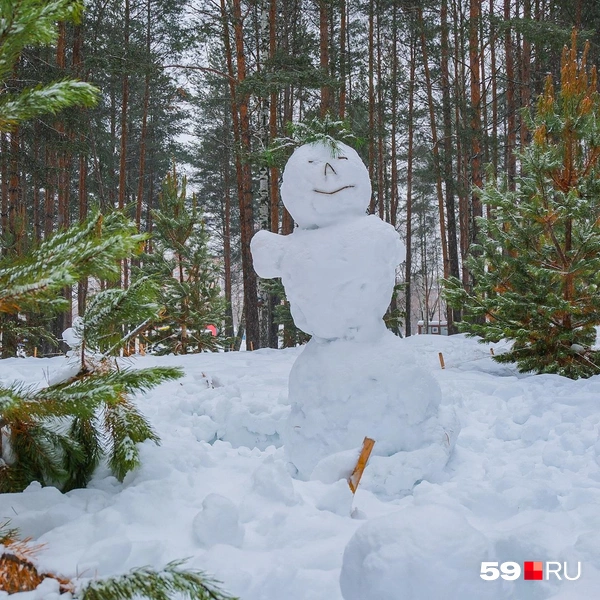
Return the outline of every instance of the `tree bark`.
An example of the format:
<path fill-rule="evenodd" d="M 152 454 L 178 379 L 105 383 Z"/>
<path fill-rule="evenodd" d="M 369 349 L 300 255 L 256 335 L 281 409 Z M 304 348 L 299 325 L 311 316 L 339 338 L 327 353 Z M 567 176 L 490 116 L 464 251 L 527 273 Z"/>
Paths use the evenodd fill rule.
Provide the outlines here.
<path fill-rule="evenodd" d="M 436 177 L 436 189 L 437 195 L 443 260 L 444 277 L 447 277 L 449 272 L 449 266 L 445 218 L 444 199 L 442 187 L 442 175 L 440 165 L 440 160 L 435 111 L 427 48 L 422 9 L 419 7 L 418 12 L 420 31 L 421 46 L 427 93 L 432 140 L 432 148 L 433 160 Z"/>
<path fill-rule="evenodd" d="M 446 198 L 446 210 L 448 226 L 448 272 L 451 277 L 460 277 L 456 220 L 455 193 L 455 187 L 453 169 L 452 116 L 449 69 L 449 36 L 448 13 L 448 0 L 442 0 L 441 9 L 441 68 L 442 102 L 444 137 L 444 158 L 443 162 L 444 174 L 444 182 Z M 461 310 L 448 307 L 447 314 L 448 334 L 458 333 L 454 322 L 461 321 Z"/>
<path fill-rule="evenodd" d="M 136 205 L 136 223 L 138 231 L 141 231 L 141 224 L 143 209 L 143 204 L 145 181 L 146 146 L 148 123 L 148 115 L 150 95 L 150 71 L 151 65 L 148 63 L 144 83 L 144 92 L 142 122 L 140 137 L 140 151 L 138 174 L 138 183 Z M 150 60 L 151 54 L 151 5 L 150 0 L 148 0 L 146 8 L 146 52 L 148 60 Z"/>
<path fill-rule="evenodd" d="M 238 195 L 240 206 L 241 250 L 244 291 L 244 303 L 247 349 L 259 349 L 260 343 L 257 292 L 257 278 L 254 271 L 250 247 L 250 242 L 254 232 L 253 208 L 252 203 L 252 178 L 250 164 L 246 161 L 242 162 L 241 156 L 238 156 L 239 167 L 238 174 Z M 233 0 L 233 22 L 236 52 L 237 82 L 241 84 L 246 78 L 246 65 L 241 4 L 241 0 Z M 238 123 L 240 147 L 241 151 L 248 155 L 251 150 L 250 127 L 248 104 L 249 98 L 248 93 L 238 94 L 236 103 L 236 87 L 234 84 L 233 97 L 236 107 L 235 113 L 239 115 Z M 225 2 L 221 0 L 222 14 L 226 17 Z M 230 38 L 226 30 L 226 39 Z"/>
<path fill-rule="evenodd" d="M 128 61 L 130 28 L 130 0 L 125 0 L 124 5 L 124 43 L 122 85 L 121 126 L 119 177 L 118 206 L 119 210 L 124 210 L 126 202 L 127 157 L 128 127 L 129 82 L 127 60 Z M 122 260 L 122 284 L 124 288 L 128 288 L 128 268 L 127 259 Z"/>
<path fill-rule="evenodd" d="M 50 237 L 53 231 L 54 207 L 55 206 L 54 189 L 54 179 L 53 174 L 55 170 L 53 153 L 46 145 L 45 152 L 46 179 L 47 178 L 44 194 L 44 239 Z"/>
<path fill-rule="evenodd" d="M 521 82 L 521 107 L 529 107 L 531 99 L 531 44 L 524 34 L 522 41 Z M 523 118 L 521 119 L 520 134 L 520 141 L 521 149 L 524 149 L 528 142 L 528 130 Z M 531 0 L 523 0 L 523 20 L 531 20 Z"/>
<path fill-rule="evenodd" d="M 469 27 L 470 31 L 469 42 L 470 86 L 471 110 L 471 176 L 473 191 L 471 199 L 472 209 L 471 233 L 470 237 L 471 243 L 476 243 L 478 239 L 478 227 L 475 219 L 482 216 L 482 206 L 478 195 L 475 191 L 475 187 L 482 188 L 481 149 L 481 139 L 482 135 L 481 120 L 481 84 L 480 75 L 481 71 L 480 60 L 480 53 L 478 37 L 479 21 L 481 17 L 481 0 L 470 0 Z"/>
<path fill-rule="evenodd" d="M 385 170 L 384 157 L 384 137 L 385 133 L 384 122 L 384 106 L 383 89 L 382 66 L 380 0 L 377 0 L 377 27 L 376 40 L 377 46 L 376 50 L 377 54 L 377 133 L 377 192 L 378 214 L 380 219 L 384 220 L 385 200 L 385 195 L 384 174 Z"/>
<path fill-rule="evenodd" d="M 6 236 L 8 232 L 8 191 L 9 187 L 8 168 L 9 153 L 8 148 L 8 135 L 4 133 L 0 133 L 0 171 L 1 185 L 0 189 L 1 205 L 1 216 L 0 223 L 2 236 Z M 6 254 L 7 249 L 4 245 L 2 248 L 2 254 Z"/>
<path fill-rule="evenodd" d="M 330 77 L 329 52 L 329 31 L 328 4 L 328 0 L 319 0 L 319 38 L 320 66 L 323 77 Z M 320 111 L 321 118 L 324 118 L 327 113 L 331 110 L 331 87 L 327 83 L 321 86 Z"/>
<path fill-rule="evenodd" d="M 340 54 L 340 81 L 339 104 L 339 116 L 341 120 L 345 119 L 346 111 L 346 54 L 347 18 L 347 9 L 346 0 L 340 0 L 340 30 L 339 34 Z"/>
<path fill-rule="evenodd" d="M 269 170 L 270 225 L 270 230 L 276 234 L 279 230 L 279 169 L 275 166 L 271 166 Z M 269 59 L 274 60 L 277 49 L 277 0 L 269 0 Z M 268 346 L 272 348 L 278 348 L 279 344 L 278 326 L 274 321 L 275 308 L 279 304 L 280 300 L 275 294 L 269 294 L 269 312 L 270 316 L 269 329 Z M 272 91 L 270 96 L 269 107 L 269 138 L 271 142 L 277 137 L 277 122 L 278 102 L 279 96 L 277 91 Z"/>
<path fill-rule="evenodd" d="M 391 163 L 390 200 L 390 224 L 396 228 L 399 199 L 398 181 L 397 148 L 396 139 L 397 129 L 398 89 L 397 85 L 393 85 L 391 91 Z M 398 8 L 395 2 L 393 6 L 392 25 L 392 59 L 391 71 L 392 81 L 396 82 L 398 78 L 398 29 L 397 14 Z"/>
<path fill-rule="evenodd" d="M 374 0 L 369 0 L 368 28 L 369 30 L 368 53 L 368 96 L 369 128 L 369 147 L 368 158 L 369 162 L 368 167 L 369 177 L 372 183 L 374 182 L 375 152 L 374 138 L 375 118 L 375 102 L 374 79 Z M 369 214 L 374 214 L 375 210 L 375 194 L 372 193 L 369 208 Z"/>
<path fill-rule="evenodd" d="M 496 29 L 494 23 L 494 0 L 490 0 L 489 6 L 490 36 L 490 64 L 491 68 L 492 120 L 492 148 L 491 157 L 493 168 L 494 176 L 497 176 L 499 159 L 498 152 L 498 96 L 497 91 L 496 58 Z"/>
<path fill-rule="evenodd" d="M 232 304 L 233 306 L 232 287 L 231 258 L 231 202 L 229 172 L 229 149 L 226 143 L 226 153 L 224 159 L 223 167 L 224 171 L 223 175 L 224 189 L 224 212 L 223 235 L 224 269 L 224 289 L 226 305 L 225 324 L 225 335 L 232 339 L 234 335 Z"/>
<path fill-rule="evenodd" d="M 8 217 L 9 249 L 17 255 L 20 255 L 19 223 L 18 225 L 21 186 L 21 179 L 19 167 L 20 143 L 19 144 L 20 130 L 17 126 L 10 134 L 10 154 L 8 180 Z"/>
<path fill-rule="evenodd" d="M 409 83 L 408 135 L 407 177 L 406 182 L 406 268 L 405 280 L 406 282 L 405 293 L 405 309 L 406 313 L 405 322 L 405 336 L 408 337 L 412 334 L 411 327 L 412 303 L 412 200 L 413 166 L 414 130 L 414 112 L 416 47 L 417 42 L 416 37 L 411 40 L 410 78 Z"/>
<path fill-rule="evenodd" d="M 516 149 L 516 116 L 515 93 L 515 77 L 512 34 L 510 27 L 507 27 L 505 34 L 506 87 L 507 132 L 506 154 L 505 161 L 507 168 L 508 190 L 515 191 L 516 163 L 515 151 Z M 504 0 L 504 18 L 506 22 L 511 19 L 511 0 Z"/>

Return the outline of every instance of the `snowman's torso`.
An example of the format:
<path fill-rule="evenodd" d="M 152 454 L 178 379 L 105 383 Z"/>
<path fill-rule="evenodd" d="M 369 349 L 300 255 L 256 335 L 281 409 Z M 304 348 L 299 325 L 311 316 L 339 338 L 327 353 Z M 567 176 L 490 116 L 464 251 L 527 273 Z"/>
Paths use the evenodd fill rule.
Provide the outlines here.
<path fill-rule="evenodd" d="M 388 307 L 395 280 L 395 268 L 401 258 L 402 246 L 397 233 L 393 227 L 373 215 L 354 218 L 335 225 L 312 230 L 298 229 L 287 238 L 285 251 L 281 261 L 282 280 L 291 306 L 292 315 L 297 326 L 304 331 L 324 339 L 355 337 L 359 334 L 379 331 L 383 325 L 381 319 Z"/>

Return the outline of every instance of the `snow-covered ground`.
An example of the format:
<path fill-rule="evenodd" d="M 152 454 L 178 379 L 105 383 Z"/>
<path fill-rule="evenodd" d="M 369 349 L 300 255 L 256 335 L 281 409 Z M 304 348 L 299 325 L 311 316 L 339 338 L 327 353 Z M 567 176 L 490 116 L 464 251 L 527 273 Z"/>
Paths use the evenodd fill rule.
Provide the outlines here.
<path fill-rule="evenodd" d="M 138 402 L 160 435 L 162 444 L 144 443 L 141 454 L 143 465 L 122 483 L 100 470 L 88 489 L 66 493 L 32 484 L 24 493 L 0 495 L 0 522 L 8 520 L 24 534 L 46 544 L 37 561 L 41 568 L 70 578 L 114 575 L 145 564 L 160 567 L 172 559 L 189 557 L 188 565 L 212 573 L 228 591 L 244 600 L 342 600 L 379 600 L 500 600 L 590 600 L 600 597 L 600 376 L 575 382 L 556 376 L 526 376 L 492 361 L 488 347 L 462 337 L 417 336 L 404 341 L 441 385 L 444 403 L 454 405 L 463 426 L 450 461 L 439 479 L 418 483 L 409 495 L 386 501 L 361 488 L 353 498 L 345 481 L 330 483 L 293 480 L 287 469 L 279 436 L 288 414 L 287 377 L 300 349 L 198 355 L 182 357 L 139 357 L 134 366 L 179 365 L 185 368 L 185 378 L 161 385 Z M 581 562 L 581 577 L 576 581 L 482 580 L 479 575 L 482 562 L 566 561 L 570 578 Z M 64 359 L 10 359 L 0 361 L 0 383 L 44 380 L 62 366 Z M 49 592 L 40 590 L 21 597 L 51 598 Z M 447 367 L 442 371 L 437 356 L 441 350 Z"/>

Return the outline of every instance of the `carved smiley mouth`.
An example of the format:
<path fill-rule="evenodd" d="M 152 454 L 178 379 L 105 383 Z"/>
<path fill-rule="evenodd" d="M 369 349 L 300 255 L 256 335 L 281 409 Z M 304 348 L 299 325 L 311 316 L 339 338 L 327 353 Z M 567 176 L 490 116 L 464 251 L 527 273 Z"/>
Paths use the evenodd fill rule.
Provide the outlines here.
<path fill-rule="evenodd" d="M 346 189 L 352 188 L 356 187 L 353 185 L 347 185 L 335 190 L 330 192 L 328 191 L 324 191 L 316 189 L 313 190 L 314 192 L 327 195 L 332 195 L 337 193 Z"/>

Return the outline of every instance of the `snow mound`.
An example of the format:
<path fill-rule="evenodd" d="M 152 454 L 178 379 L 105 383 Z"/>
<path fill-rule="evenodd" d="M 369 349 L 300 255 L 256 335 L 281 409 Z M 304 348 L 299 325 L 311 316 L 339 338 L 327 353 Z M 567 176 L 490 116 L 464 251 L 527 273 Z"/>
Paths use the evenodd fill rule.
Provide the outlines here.
<path fill-rule="evenodd" d="M 239 513 L 235 504 L 227 498 L 219 494 L 211 493 L 203 500 L 202 509 L 195 517 L 192 524 L 195 539 L 202 547 L 209 548 L 217 544 L 227 544 L 238 547 L 242 545 L 245 530 L 239 521 Z"/>
<path fill-rule="evenodd" d="M 156 365 L 179 365 L 185 367 L 186 373 L 182 379 L 162 385 L 161 393 L 167 401 L 155 407 L 165 421 L 177 420 L 180 435 L 190 437 L 200 442 L 227 441 L 234 447 L 257 448 L 264 450 L 270 446 L 281 447 L 281 433 L 289 413 L 286 385 L 291 363 L 298 353 L 299 349 L 277 350 L 266 349 L 250 352 L 192 355 L 184 356 L 144 357 L 145 364 Z M 256 366 L 262 364 L 271 365 L 267 372 L 257 371 Z"/>
<path fill-rule="evenodd" d="M 344 600 L 431 600 L 437 598 L 454 598 L 462 600 L 499 600 L 504 597 L 499 585 L 492 585 L 479 577 L 480 564 L 488 554 L 488 540 L 457 511 L 441 505 L 411 506 L 381 518 L 370 520 L 359 528 L 345 548 L 340 579 L 341 590 Z"/>
<path fill-rule="evenodd" d="M 203 570 L 223 582 L 223 589 L 243 600 L 342 600 L 341 580 L 347 600 L 358 597 L 362 600 L 491 600 L 485 594 L 499 593 L 495 600 L 593 600 L 600 589 L 600 376 L 576 381 L 553 375 L 534 376 L 518 373 L 514 366 L 495 364 L 487 346 L 461 336 L 413 336 L 396 347 L 398 364 L 426 369 L 441 387 L 440 420 L 447 405 L 455 408 L 462 426 L 449 463 L 436 475 L 413 486 L 408 495 L 372 493 L 374 481 L 391 486 L 386 464 L 394 466 L 395 487 L 403 487 L 402 477 L 412 455 L 428 452 L 424 448 L 371 458 L 355 496 L 350 495 L 346 479 L 356 461 L 360 444 L 318 461 L 308 482 L 290 476 L 279 437 L 290 410 L 287 401 L 288 375 L 300 349 L 138 358 L 125 364 L 130 367 L 181 366 L 187 374 L 179 381 L 167 382 L 134 400 L 161 436 L 162 445 L 141 444 L 141 465 L 120 483 L 102 466 L 88 488 L 64 493 L 34 483 L 22 494 L 0 494 L 0 521 L 20 529 L 22 535 L 46 544 L 36 559 L 39 569 L 71 578 L 118 575 L 145 564 L 161 570 L 169 561 L 189 556 L 188 567 Z M 527 561 L 567 561 L 571 575 L 581 561 L 582 575 L 578 581 L 489 581 L 475 596 L 482 561 Z M 47 385 L 48 378 L 64 367 L 65 358 L 0 360 L 0 383 L 23 381 L 28 385 Z M 212 494 L 232 501 L 233 511 L 222 509 L 216 521 L 244 529 L 240 546 L 233 534 L 203 545 L 198 538 L 204 501 Z M 49 579 L 38 590 L 18 596 L 19 600 L 57 600 L 58 587 Z M 426 582 L 428 567 L 430 579 L 448 581 L 440 593 L 425 594 L 437 581 Z M 438 354 L 443 351 L 447 369 L 440 369 Z M 399 570 L 402 581 L 392 579 Z"/>
<path fill-rule="evenodd" d="M 284 446 L 287 458 L 297 468 L 299 477 L 331 481 L 337 479 L 331 472 L 332 454 L 360 449 L 365 436 L 375 439 L 373 454 L 362 485 L 367 489 L 386 496 L 393 496 L 408 492 L 418 480 L 434 477 L 446 465 L 460 429 L 454 408 L 441 405 L 441 391 L 435 379 L 418 365 L 413 353 L 405 350 L 402 340 L 389 333 L 374 341 L 358 344 L 352 340 L 321 340 L 314 337 L 296 361 L 290 374 L 289 395 L 292 409 L 284 434 Z M 340 457 L 338 479 L 347 476 L 354 451 Z"/>

